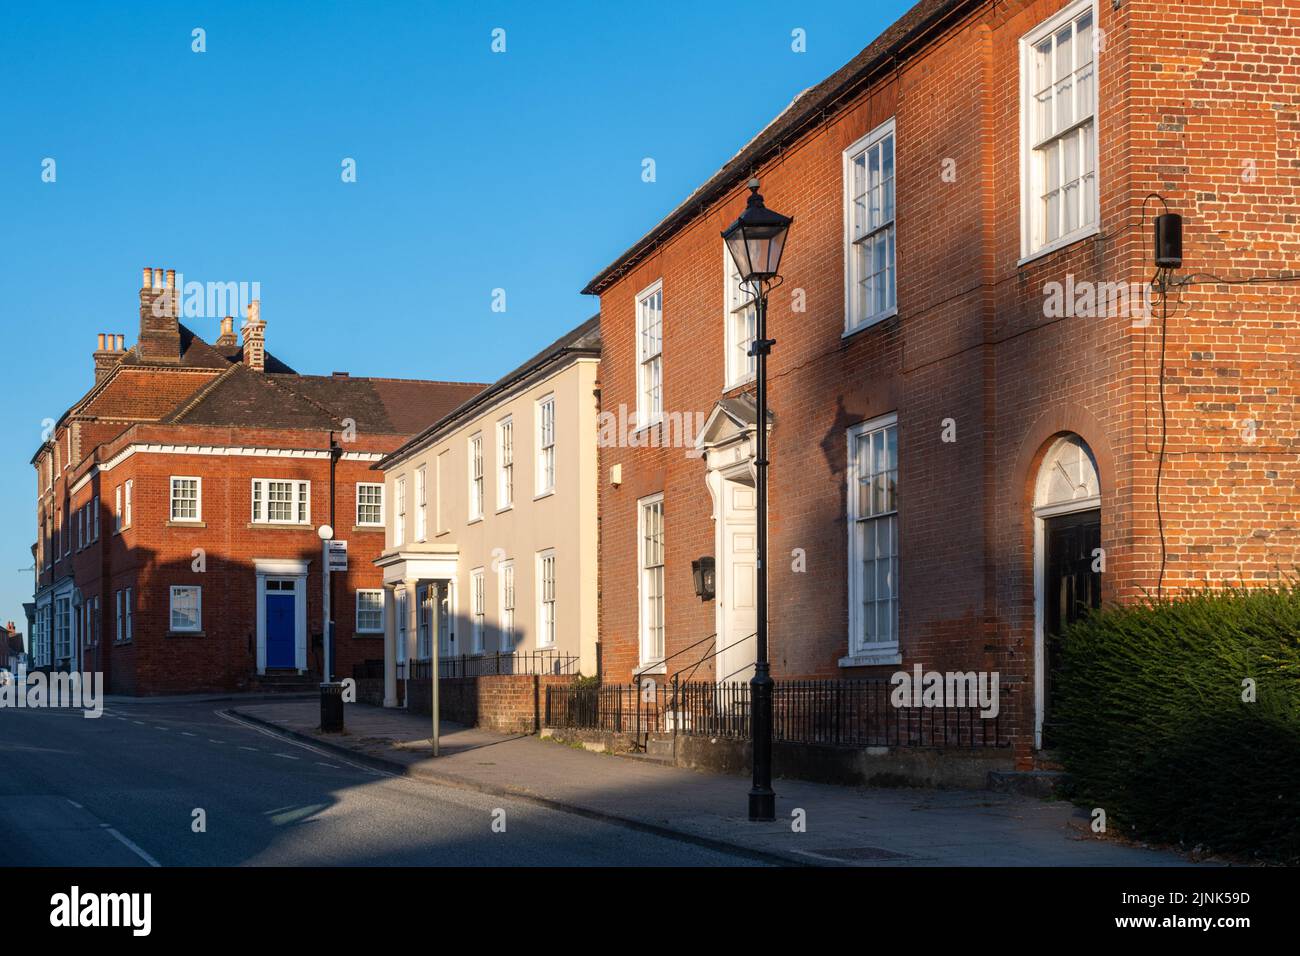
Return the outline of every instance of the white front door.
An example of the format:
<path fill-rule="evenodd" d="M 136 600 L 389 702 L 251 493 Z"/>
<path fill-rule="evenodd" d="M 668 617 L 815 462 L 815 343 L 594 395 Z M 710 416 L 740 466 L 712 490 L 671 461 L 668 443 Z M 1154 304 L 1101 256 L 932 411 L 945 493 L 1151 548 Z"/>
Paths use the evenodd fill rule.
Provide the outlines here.
<path fill-rule="evenodd" d="M 721 482 L 722 504 L 719 513 L 721 538 L 716 597 L 719 605 L 719 621 L 717 647 L 721 650 L 715 675 L 719 681 L 747 681 L 752 677 L 756 651 L 757 606 L 756 597 L 757 536 L 756 531 L 756 491 L 752 484 L 724 478 Z"/>

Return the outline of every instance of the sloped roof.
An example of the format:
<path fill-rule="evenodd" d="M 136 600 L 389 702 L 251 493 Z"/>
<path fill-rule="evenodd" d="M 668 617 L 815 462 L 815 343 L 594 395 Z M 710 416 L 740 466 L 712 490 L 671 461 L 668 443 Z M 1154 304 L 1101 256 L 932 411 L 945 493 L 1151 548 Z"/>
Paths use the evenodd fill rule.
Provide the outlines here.
<path fill-rule="evenodd" d="M 345 418 L 354 421 L 359 431 L 383 434 L 411 434 L 450 411 L 483 388 L 483 384 L 302 375 L 253 371 L 240 364 L 233 367 L 195 395 L 187 398 L 162 419 L 163 423 L 225 426 L 248 425 L 269 428 L 340 429 Z"/>
<path fill-rule="evenodd" d="M 797 95 L 785 109 L 716 173 L 641 238 L 592 279 L 582 291 L 586 294 L 597 294 L 718 200 L 722 198 L 771 158 L 834 110 L 836 106 L 857 93 L 883 69 L 890 68 L 902 54 L 907 45 L 927 29 L 966 7 L 977 5 L 977 0 L 920 0 L 844 66 L 817 85 Z"/>
<path fill-rule="evenodd" d="M 380 462 L 377 467 L 381 468 L 391 461 L 401 458 L 416 448 L 427 445 L 489 403 L 496 397 L 543 368 L 570 356 L 581 355 L 599 357 L 601 353 L 600 316 L 596 314 L 562 336 L 490 385 L 483 388 L 465 402 L 435 421 Z"/>

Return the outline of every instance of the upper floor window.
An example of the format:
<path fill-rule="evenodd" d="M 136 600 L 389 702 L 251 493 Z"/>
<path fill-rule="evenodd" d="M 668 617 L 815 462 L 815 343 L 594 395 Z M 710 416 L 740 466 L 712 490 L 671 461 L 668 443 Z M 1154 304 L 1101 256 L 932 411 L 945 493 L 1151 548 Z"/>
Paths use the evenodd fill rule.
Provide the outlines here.
<path fill-rule="evenodd" d="M 1073 3 L 1021 39 L 1022 203 L 1022 255 L 1026 257 L 1062 246 L 1096 230 L 1099 218 L 1096 166 L 1098 101 L 1095 74 L 1095 23 L 1094 0 Z"/>
<path fill-rule="evenodd" d="M 170 480 L 170 521 L 201 521 L 201 479 L 197 477 L 182 477 L 172 476 Z"/>
<path fill-rule="evenodd" d="M 513 651 L 515 636 L 515 591 L 514 562 L 508 560 L 499 564 L 500 644 L 499 650 L 509 653 Z"/>
<path fill-rule="evenodd" d="M 92 540 L 98 541 L 100 534 L 100 501 L 99 496 L 95 495 L 91 501 L 93 529 Z"/>
<path fill-rule="evenodd" d="M 724 244 L 723 255 L 726 273 L 725 318 L 725 347 L 726 351 L 725 372 L 725 387 L 730 388 L 750 380 L 755 376 L 756 358 L 748 352 L 755 339 L 757 318 L 755 301 L 752 291 L 743 284 L 734 259 Z"/>
<path fill-rule="evenodd" d="M 637 427 L 644 427 L 662 419 L 663 413 L 662 381 L 663 377 L 662 350 L 663 324 L 663 300 L 662 281 L 657 281 L 638 296 L 636 305 L 638 382 Z"/>
<path fill-rule="evenodd" d="M 898 464 L 897 419 L 893 414 L 852 427 L 848 433 L 848 463 L 849 587 L 850 657 L 897 652 L 899 609 Z"/>
<path fill-rule="evenodd" d="M 469 475 L 469 521 L 477 520 L 483 516 L 484 502 L 484 467 L 482 434 L 476 434 L 469 439 L 468 451 Z"/>
<path fill-rule="evenodd" d="M 133 522 L 133 479 L 128 479 L 124 484 L 124 507 L 122 523 L 122 528 L 126 529 L 131 527 Z"/>
<path fill-rule="evenodd" d="M 662 493 L 642 500 L 639 504 L 639 546 L 638 555 L 640 595 L 640 658 L 642 663 L 658 662 L 663 658 L 665 649 L 665 592 L 664 501 Z"/>
<path fill-rule="evenodd" d="M 497 424 L 498 454 L 497 508 L 502 509 L 511 507 L 513 502 L 513 421 L 508 416 Z"/>
<path fill-rule="evenodd" d="M 356 488 L 356 525 L 361 526 L 377 526 L 382 527 L 384 523 L 383 502 L 383 485 L 379 483 L 357 483 Z"/>
<path fill-rule="evenodd" d="M 404 539 L 406 520 L 406 479 L 404 475 L 396 479 L 394 483 L 395 495 L 395 518 L 393 530 L 393 545 L 400 546 L 404 544 Z"/>
<path fill-rule="evenodd" d="M 553 395 L 549 395 L 539 401 L 537 407 L 538 433 L 537 480 L 537 494 L 542 495 L 554 491 L 556 478 L 555 419 L 555 399 Z"/>
<path fill-rule="evenodd" d="M 485 612 L 485 580 L 484 569 L 480 568 L 471 572 L 471 646 L 470 653 L 477 654 L 484 652 Z"/>
<path fill-rule="evenodd" d="M 252 522 L 257 523 L 284 524 L 310 524 L 309 504 L 310 481 L 299 480 L 254 479 L 252 483 Z"/>
<path fill-rule="evenodd" d="M 416 523 L 414 537 L 416 541 L 425 541 L 427 537 L 427 483 L 425 466 L 421 466 L 416 469 L 415 478 L 415 513 Z"/>
<path fill-rule="evenodd" d="M 844 151 L 846 245 L 846 333 L 896 314 L 895 183 L 895 120 L 890 119 Z"/>

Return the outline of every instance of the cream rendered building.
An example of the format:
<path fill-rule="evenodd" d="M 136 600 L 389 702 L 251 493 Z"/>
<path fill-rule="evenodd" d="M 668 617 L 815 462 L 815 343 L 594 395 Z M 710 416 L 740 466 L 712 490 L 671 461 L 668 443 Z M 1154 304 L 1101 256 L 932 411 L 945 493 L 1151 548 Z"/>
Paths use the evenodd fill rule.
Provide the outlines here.
<path fill-rule="evenodd" d="M 436 642 L 445 675 L 465 673 L 526 672 L 597 673 L 597 461 L 599 322 L 595 316 L 484 390 L 381 461 L 386 548 L 375 563 L 383 570 L 382 608 L 385 633 L 385 706 L 399 706 L 398 681 L 407 677 L 410 661 L 429 661 Z M 378 607 L 381 595 L 367 597 Z"/>

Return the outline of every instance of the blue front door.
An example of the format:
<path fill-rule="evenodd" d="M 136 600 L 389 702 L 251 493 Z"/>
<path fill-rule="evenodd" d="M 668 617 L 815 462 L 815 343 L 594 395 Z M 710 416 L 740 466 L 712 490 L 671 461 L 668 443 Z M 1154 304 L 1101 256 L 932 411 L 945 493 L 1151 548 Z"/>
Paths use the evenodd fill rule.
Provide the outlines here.
<path fill-rule="evenodd" d="M 266 596 L 266 666 L 270 668 L 295 668 L 295 594 L 268 592 Z"/>

